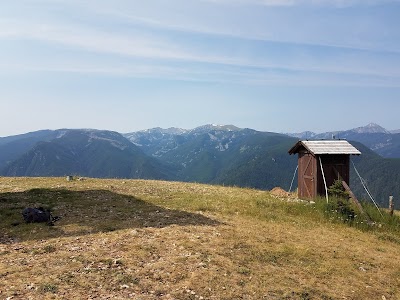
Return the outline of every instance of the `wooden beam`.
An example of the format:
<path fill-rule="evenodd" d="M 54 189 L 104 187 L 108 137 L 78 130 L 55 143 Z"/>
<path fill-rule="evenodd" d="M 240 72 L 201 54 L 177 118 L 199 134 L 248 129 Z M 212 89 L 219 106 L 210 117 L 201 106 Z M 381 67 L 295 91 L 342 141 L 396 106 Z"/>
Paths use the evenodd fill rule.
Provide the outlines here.
<path fill-rule="evenodd" d="M 371 220 L 367 214 L 364 211 L 360 203 L 354 194 L 351 190 L 347 183 L 343 180 L 342 183 L 343 186 L 348 193 L 349 193 L 350 199 L 352 199 L 355 204 L 359 209 L 362 214 L 365 215 L 369 223 Z"/>

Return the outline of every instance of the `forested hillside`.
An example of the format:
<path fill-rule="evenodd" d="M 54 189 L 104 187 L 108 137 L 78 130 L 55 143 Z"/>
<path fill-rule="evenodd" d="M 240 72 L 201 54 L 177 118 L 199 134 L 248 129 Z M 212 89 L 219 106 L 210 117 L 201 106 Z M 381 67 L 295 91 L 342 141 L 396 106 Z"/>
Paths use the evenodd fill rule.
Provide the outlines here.
<path fill-rule="evenodd" d="M 288 190 L 297 164 L 297 157 L 288 155 L 288 150 L 297 142 L 297 138 L 277 133 L 261 132 L 250 129 L 242 129 L 232 126 L 205 125 L 192 130 L 168 129 L 157 128 L 140 132 L 122 135 L 117 132 L 93 130 L 70 130 L 42 131 L 0 139 L 0 174 L 4 176 L 60 176 L 71 175 L 104 178 L 133 178 L 164 179 L 177 181 L 196 182 L 233 186 L 248 187 L 267 190 L 278 186 Z M 400 159 L 383 158 L 362 144 L 355 141 L 353 144 L 363 153 L 360 157 L 351 157 L 365 181 L 373 196 L 386 207 L 389 194 L 400 198 Z M 360 198 L 368 198 L 351 164 L 351 187 Z M 296 177 L 292 189 L 298 186 Z"/>

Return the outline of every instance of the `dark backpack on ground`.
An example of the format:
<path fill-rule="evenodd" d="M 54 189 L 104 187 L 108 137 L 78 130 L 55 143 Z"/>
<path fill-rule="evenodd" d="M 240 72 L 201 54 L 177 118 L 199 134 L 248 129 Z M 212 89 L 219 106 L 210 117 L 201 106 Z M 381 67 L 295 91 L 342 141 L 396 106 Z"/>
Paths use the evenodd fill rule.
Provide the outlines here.
<path fill-rule="evenodd" d="M 29 208 L 25 208 L 22 212 L 23 217 L 26 223 L 47 223 L 47 225 L 53 225 L 55 221 L 59 220 L 59 217 L 53 217 L 51 214 L 50 210 L 46 209 L 42 207 L 35 208 L 27 207 Z"/>

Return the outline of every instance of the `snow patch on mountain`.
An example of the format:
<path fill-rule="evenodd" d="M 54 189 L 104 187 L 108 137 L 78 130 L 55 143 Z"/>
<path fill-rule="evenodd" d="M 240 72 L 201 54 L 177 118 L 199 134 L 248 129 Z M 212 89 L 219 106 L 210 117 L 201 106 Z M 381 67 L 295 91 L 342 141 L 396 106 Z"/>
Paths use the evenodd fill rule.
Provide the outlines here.
<path fill-rule="evenodd" d="M 99 136 L 99 132 L 93 131 L 88 131 L 88 137 L 89 137 L 88 141 L 89 145 L 93 140 L 99 140 L 109 142 L 112 146 L 121 150 L 124 150 L 129 146 L 117 140 L 113 139 L 109 137 L 110 135 L 112 136 L 119 137 L 119 134 L 117 133 L 108 133 L 108 137 L 104 137 L 100 135 Z"/>
<path fill-rule="evenodd" d="M 222 152 L 228 150 L 229 146 L 229 143 L 224 144 L 224 145 L 221 143 L 220 143 L 216 146 L 216 150 L 217 149 Z"/>
<path fill-rule="evenodd" d="M 56 139 L 59 139 L 63 137 L 67 132 L 67 130 L 58 130 L 58 135 L 57 133 Z"/>
<path fill-rule="evenodd" d="M 212 141 L 215 141 L 219 139 L 214 135 L 210 133 L 208 133 L 208 135 Z"/>
<path fill-rule="evenodd" d="M 297 138 L 302 140 L 305 139 L 311 139 L 317 135 L 316 133 L 309 131 L 303 131 L 305 132 L 295 133 L 283 133 L 289 136 Z"/>

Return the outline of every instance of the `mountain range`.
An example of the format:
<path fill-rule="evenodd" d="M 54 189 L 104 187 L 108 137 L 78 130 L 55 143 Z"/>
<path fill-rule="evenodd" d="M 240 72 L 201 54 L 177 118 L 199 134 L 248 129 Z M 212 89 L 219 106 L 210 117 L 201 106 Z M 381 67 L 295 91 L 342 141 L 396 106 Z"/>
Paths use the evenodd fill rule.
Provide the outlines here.
<path fill-rule="evenodd" d="M 374 123 L 368 124 L 368 125 L 344 131 L 337 131 L 321 133 L 316 133 L 308 131 L 299 133 L 288 133 L 287 135 L 299 138 L 300 139 L 332 139 L 332 137 L 339 139 L 344 139 L 352 141 L 357 141 L 362 143 L 383 157 L 392 158 L 400 158 L 400 130 L 389 131 L 379 125 Z"/>
<path fill-rule="evenodd" d="M 351 158 L 366 181 L 372 193 L 381 203 L 385 203 L 389 195 L 399 195 L 400 165 L 400 149 L 399 134 L 390 132 L 375 124 L 370 124 L 366 126 L 346 131 L 317 134 L 310 132 L 299 134 L 284 134 L 239 128 L 232 125 L 207 125 L 188 130 L 177 128 L 162 129 L 156 128 L 124 134 L 111 131 L 87 129 L 67 129 L 38 131 L 15 136 L 0 138 L 0 176 L 59 176 L 72 175 L 105 178 L 136 178 L 174 180 L 267 189 L 279 186 L 288 190 L 297 164 L 297 157 L 288 155 L 288 150 L 300 139 L 309 139 L 332 138 L 332 134 L 339 138 L 351 139 L 353 144 L 362 152 L 362 156 Z M 366 193 L 353 169 L 351 185 L 354 192 L 362 198 L 366 198 Z M 295 179 L 293 189 L 297 183 Z M 387 142 L 382 142 L 385 137 Z"/>
<path fill-rule="evenodd" d="M 53 131 L 41 131 L 0 139 L 0 174 L 8 176 L 63 176 L 67 174 L 80 174 L 84 176 L 96 177 L 143 178 L 168 179 L 167 173 L 160 162 L 150 156 L 145 155 L 141 149 L 134 145 L 117 132 L 94 130 L 74 130 L 62 129 Z"/>

